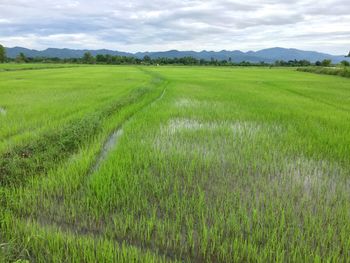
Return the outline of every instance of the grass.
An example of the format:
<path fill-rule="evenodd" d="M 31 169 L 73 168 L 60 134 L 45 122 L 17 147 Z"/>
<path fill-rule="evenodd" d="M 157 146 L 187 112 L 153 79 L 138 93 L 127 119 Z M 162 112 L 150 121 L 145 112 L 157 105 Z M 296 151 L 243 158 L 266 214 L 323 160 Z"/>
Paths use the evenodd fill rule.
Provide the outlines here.
<path fill-rule="evenodd" d="M 350 69 L 347 67 L 341 67 L 343 68 L 337 67 L 332 68 L 316 67 L 306 67 L 304 68 L 298 68 L 298 71 L 308 72 L 313 73 L 320 74 L 333 75 L 350 78 Z"/>
<path fill-rule="evenodd" d="M 0 106 L 5 105 L 8 113 L 0 117 L 5 126 L 0 136 L 8 135 L 2 142 L 1 155 L 6 157 L 11 166 L 1 165 L 8 173 L 7 179 L 1 179 L 0 236 L 0 260 L 11 262 L 21 259 L 36 262 L 160 262 L 181 261 L 204 262 L 348 262 L 350 241 L 349 197 L 350 155 L 350 83 L 348 79 L 309 74 L 288 69 L 243 68 L 155 67 L 91 67 L 82 68 L 8 72 L 1 73 Z M 14 158 L 30 145 L 34 150 L 30 158 L 25 158 L 29 168 Z M 32 112 L 23 122 L 15 97 L 22 97 L 22 107 Z M 6 131 L 19 130 L 18 139 L 11 139 Z M 13 81 L 20 76 L 28 80 L 23 84 Z M 19 168 L 23 168 L 23 172 L 11 173 Z M 63 114 L 64 110 L 73 115 Z"/>
<path fill-rule="evenodd" d="M 80 67 L 85 65 L 69 64 L 60 64 L 40 63 L 27 63 L 23 64 L 15 63 L 0 63 L 0 72 L 7 71 L 29 70 L 49 69 L 65 68 L 72 67 Z"/>
<path fill-rule="evenodd" d="M 133 89 L 145 87 L 150 79 L 136 69 L 131 69 L 119 71 L 112 67 L 105 67 L 102 66 L 94 68 L 80 68 L 50 69 L 9 72 L 4 72 L 0 73 L 1 80 L 0 87 L 0 106 L 5 112 L 1 114 L 0 137 L 4 139 L 0 141 L 0 149 L 25 141 L 31 140 L 33 136 L 38 135 L 46 130 L 52 130 L 70 121 L 79 120 L 91 113 L 97 112 L 109 107 L 114 103 L 118 103 L 118 99 L 126 96 Z"/>

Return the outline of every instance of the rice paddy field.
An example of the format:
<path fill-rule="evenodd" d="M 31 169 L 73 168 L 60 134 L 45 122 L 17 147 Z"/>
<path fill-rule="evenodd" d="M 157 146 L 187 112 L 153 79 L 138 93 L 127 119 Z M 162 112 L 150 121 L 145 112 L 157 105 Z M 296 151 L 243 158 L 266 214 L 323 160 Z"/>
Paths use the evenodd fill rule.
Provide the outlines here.
<path fill-rule="evenodd" d="M 312 74 L 289 69 L 269 68 L 92 66 L 30 70 L 17 66 L 17 71 L 0 71 L 0 262 L 350 262 L 350 78 Z"/>
<path fill-rule="evenodd" d="M 0 72 L 5 71 L 9 71 L 26 70 L 45 69 L 67 68 L 70 67 L 81 67 L 85 65 L 71 64 L 60 64 L 40 63 L 27 63 L 23 64 L 13 63 L 6 63 L 4 64 L 0 64 Z"/>

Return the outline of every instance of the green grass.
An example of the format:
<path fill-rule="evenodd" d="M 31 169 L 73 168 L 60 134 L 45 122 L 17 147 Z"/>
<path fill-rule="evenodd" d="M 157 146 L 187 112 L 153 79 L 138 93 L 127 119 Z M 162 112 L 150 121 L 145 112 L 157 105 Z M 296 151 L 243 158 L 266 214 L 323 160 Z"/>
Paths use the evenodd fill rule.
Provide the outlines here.
<path fill-rule="evenodd" d="M 309 74 L 288 69 L 246 68 L 149 67 L 92 67 L 0 73 L 0 105 L 6 109 L 6 115 L 0 116 L 1 154 L 0 171 L 7 171 L 7 176 L 0 179 L 0 261 L 11 262 L 21 259 L 37 262 L 160 262 L 181 261 L 204 262 L 346 262 L 350 256 L 350 198 L 349 193 L 350 181 L 350 83 L 349 79 Z M 32 150 L 30 155 L 21 155 L 28 147 Z M 16 78 L 26 78 L 25 82 L 15 82 Z M 110 134 L 116 135 L 112 142 Z"/>
<path fill-rule="evenodd" d="M 85 65 L 69 64 L 61 64 L 41 63 L 28 63 L 24 64 L 16 63 L 0 63 L 0 72 L 7 71 L 29 70 L 49 69 L 65 68 L 72 67 L 81 67 Z"/>
<path fill-rule="evenodd" d="M 332 75 L 350 78 L 350 71 L 349 67 L 331 67 L 327 68 L 321 67 L 306 67 L 304 68 L 298 68 L 298 71 L 301 71 L 306 72 L 319 74 Z"/>
<path fill-rule="evenodd" d="M 141 73 L 139 70 L 130 68 L 122 70 L 117 70 L 117 67 L 104 67 L 100 66 L 95 68 L 89 68 L 45 69 L 38 71 L 2 72 L 0 75 L 1 79 L 0 86 L 0 107 L 5 110 L 0 119 L 0 138 L 4 138 L 0 143 L 0 150 L 11 144 L 17 144 L 24 139 L 28 141 L 34 136 L 46 130 L 52 130 L 69 121 L 79 120 L 88 115 L 105 109 L 113 104 L 118 102 L 118 98 L 125 97 L 132 89 L 143 88 L 151 78 L 146 75 Z"/>

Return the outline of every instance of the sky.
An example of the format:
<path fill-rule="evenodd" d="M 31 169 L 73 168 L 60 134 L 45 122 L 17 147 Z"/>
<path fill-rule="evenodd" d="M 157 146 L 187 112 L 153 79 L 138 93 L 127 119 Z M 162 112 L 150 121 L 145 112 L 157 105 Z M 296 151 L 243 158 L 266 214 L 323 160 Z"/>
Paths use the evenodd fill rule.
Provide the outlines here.
<path fill-rule="evenodd" d="M 62 48 L 87 49 L 108 49 L 131 52 L 144 51 L 162 51 L 174 49 L 181 50 L 238 50 L 247 51 L 275 47 L 296 48 L 306 50 L 312 50 L 334 54 L 347 54 L 350 49 L 350 5 L 349 0 L 243 0 L 208 0 L 204 1 L 192 0 L 130 0 L 126 1 L 102 0 L 0 0 L 0 43 L 8 47 L 20 46 L 40 50 L 51 47 Z"/>

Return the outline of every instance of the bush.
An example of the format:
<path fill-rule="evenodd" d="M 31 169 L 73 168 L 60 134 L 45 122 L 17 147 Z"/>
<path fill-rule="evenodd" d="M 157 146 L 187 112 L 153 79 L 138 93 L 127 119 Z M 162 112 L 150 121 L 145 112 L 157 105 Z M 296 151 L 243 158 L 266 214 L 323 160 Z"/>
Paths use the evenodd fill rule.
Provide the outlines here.
<path fill-rule="evenodd" d="M 298 71 L 314 73 L 319 74 L 333 75 L 350 78 L 350 70 L 346 68 L 332 68 L 314 67 L 309 67 L 305 68 L 299 68 L 297 69 Z"/>

